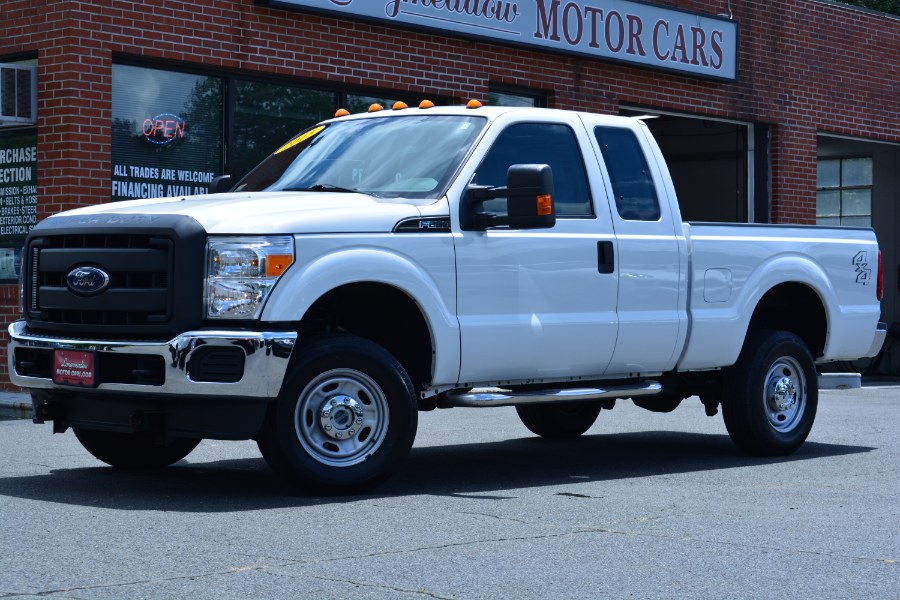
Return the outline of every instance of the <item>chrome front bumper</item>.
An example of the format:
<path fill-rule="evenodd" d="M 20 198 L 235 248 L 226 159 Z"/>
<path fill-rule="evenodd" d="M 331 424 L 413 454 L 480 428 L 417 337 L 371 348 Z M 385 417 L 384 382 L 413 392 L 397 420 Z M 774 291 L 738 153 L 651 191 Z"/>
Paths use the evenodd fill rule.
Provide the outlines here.
<path fill-rule="evenodd" d="M 185 332 L 167 342 L 109 341 L 54 337 L 29 332 L 24 321 L 16 321 L 9 325 L 8 360 L 10 379 L 15 385 L 30 389 L 84 390 L 81 388 L 55 384 L 50 377 L 37 377 L 18 374 L 16 367 L 16 349 L 23 348 L 45 350 L 66 349 L 103 353 L 154 356 L 162 357 L 165 364 L 163 385 L 124 383 L 100 383 L 95 390 L 170 396 L 207 396 L 270 399 L 278 395 L 297 336 L 293 331 L 266 332 L 207 330 Z M 245 354 L 243 374 L 240 380 L 230 383 L 192 381 L 188 373 L 188 366 L 194 351 L 211 346 L 240 348 Z"/>

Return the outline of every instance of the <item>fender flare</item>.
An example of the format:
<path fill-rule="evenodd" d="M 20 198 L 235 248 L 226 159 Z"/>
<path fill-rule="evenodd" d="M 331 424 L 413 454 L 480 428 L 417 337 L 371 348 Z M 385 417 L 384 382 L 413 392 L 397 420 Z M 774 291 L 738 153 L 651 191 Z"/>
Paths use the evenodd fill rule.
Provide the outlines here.
<path fill-rule="evenodd" d="M 454 384 L 458 378 L 460 358 L 459 328 L 455 313 L 455 293 L 448 300 L 454 304 L 449 306 L 432 275 L 410 258 L 389 249 L 372 247 L 357 247 L 337 250 L 319 256 L 307 264 L 295 265 L 276 286 L 262 313 L 262 320 L 267 321 L 299 322 L 315 302 L 326 294 L 345 285 L 357 283 L 375 283 L 392 286 L 409 296 L 419 307 L 431 334 L 434 355 L 433 384 Z"/>

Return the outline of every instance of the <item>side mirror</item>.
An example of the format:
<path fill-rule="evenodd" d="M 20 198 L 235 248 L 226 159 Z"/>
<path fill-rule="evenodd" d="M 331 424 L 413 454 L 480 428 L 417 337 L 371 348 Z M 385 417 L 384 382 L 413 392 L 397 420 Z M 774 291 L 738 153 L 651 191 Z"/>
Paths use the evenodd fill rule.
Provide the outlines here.
<path fill-rule="evenodd" d="M 556 221 L 554 206 L 552 199 L 553 191 L 552 169 L 547 164 L 516 164 L 509 167 L 507 174 L 507 186 L 503 188 L 494 188 L 485 186 L 471 185 L 466 189 L 466 207 L 463 211 L 463 229 L 472 230 L 481 230 L 498 226 L 507 226 L 514 229 L 552 228 Z M 482 211 L 483 201 L 504 196 L 507 201 L 507 215 L 499 215 Z"/>
<path fill-rule="evenodd" d="M 516 229 L 547 228 L 553 227 L 556 221 L 554 206 L 552 199 L 553 191 L 552 168 L 548 165 L 530 165 L 513 165 L 509 167 L 507 175 L 507 189 L 506 194 L 508 215 L 507 219 L 509 227 Z"/>
<path fill-rule="evenodd" d="M 208 190 L 208 194 L 216 194 L 230 191 L 233 185 L 231 175 L 221 175 L 214 178 L 210 183 Z"/>

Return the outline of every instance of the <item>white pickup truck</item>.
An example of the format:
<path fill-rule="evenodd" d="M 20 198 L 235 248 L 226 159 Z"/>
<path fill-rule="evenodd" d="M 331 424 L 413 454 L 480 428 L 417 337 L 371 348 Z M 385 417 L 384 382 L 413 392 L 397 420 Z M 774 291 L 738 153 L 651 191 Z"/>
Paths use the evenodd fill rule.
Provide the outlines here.
<path fill-rule="evenodd" d="M 209 195 L 132 201 L 88 207 L 52 216 L 33 229 L 23 251 L 23 319 L 9 325 L 9 372 L 13 383 L 31 390 L 36 422 L 53 421 L 55 433 L 71 428 L 87 450 L 106 464 L 129 468 L 167 466 L 185 457 L 202 438 L 255 439 L 266 461 L 288 482 L 308 491 L 346 493 L 371 488 L 400 467 L 415 438 L 418 411 L 436 408 L 514 406 L 527 429 L 546 438 L 581 436 L 619 398 L 653 411 L 673 411 L 684 398 L 697 395 L 712 416 L 721 404 L 726 428 L 739 449 L 752 454 L 786 454 L 798 448 L 809 434 L 817 408 L 817 363 L 874 356 L 886 335 L 880 316 L 881 270 L 877 241 L 871 229 L 683 223 L 665 159 L 640 120 L 555 110 L 482 107 L 474 102 L 468 107 L 404 107 L 330 119 L 297 135 L 235 185 L 222 177 Z"/>

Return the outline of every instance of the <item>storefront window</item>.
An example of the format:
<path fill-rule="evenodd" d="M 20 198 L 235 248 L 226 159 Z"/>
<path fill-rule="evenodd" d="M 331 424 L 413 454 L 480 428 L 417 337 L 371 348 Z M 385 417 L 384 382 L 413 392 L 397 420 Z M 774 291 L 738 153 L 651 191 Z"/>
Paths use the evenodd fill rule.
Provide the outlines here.
<path fill-rule="evenodd" d="M 533 107 L 542 107 L 546 106 L 546 98 L 544 93 L 536 90 L 520 90 L 492 88 L 489 93 L 488 104 L 492 106 Z"/>
<path fill-rule="evenodd" d="M 367 112 L 369 108 L 372 104 L 379 104 L 385 109 L 391 109 L 396 102 L 403 100 L 410 106 L 416 106 L 419 102 L 397 98 L 390 98 L 367 95 L 347 94 L 345 97 L 345 105 L 342 107 L 354 114 Z"/>
<path fill-rule="evenodd" d="M 26 236 L 37 221 L 37 133 L 8 132 L 0 135 L 0 281 L 15 281 L 18 276 L 20 251 Z"/>
<path fill-rule="evenodd" d="M 113 200 L 203 194 L 214 177 L 222 173 L 224 129 L 223 122 L 223 82 L 221 78 L 124 65 L 113 65 L 113 95 L 112 154 L 113 166 L 111 195 Z"/>
<path fill-rule="evenodd" d="M 817 162 L 817 224 L 829 226 L 848 226 L 871 227 L 871 205 L 873 174 L 871 157 L 856 158 L 822 159 Z"/>
<path fill-rule="evenodd" d="M 236 81 L 233 87 L 235 102 L 233 125 L 234 145 L 230 173 L 237 181 L 284 143 L 309 126 L 333 116 L 337 99 L 335 92 L 313 90 L 265 82 Z"/>

